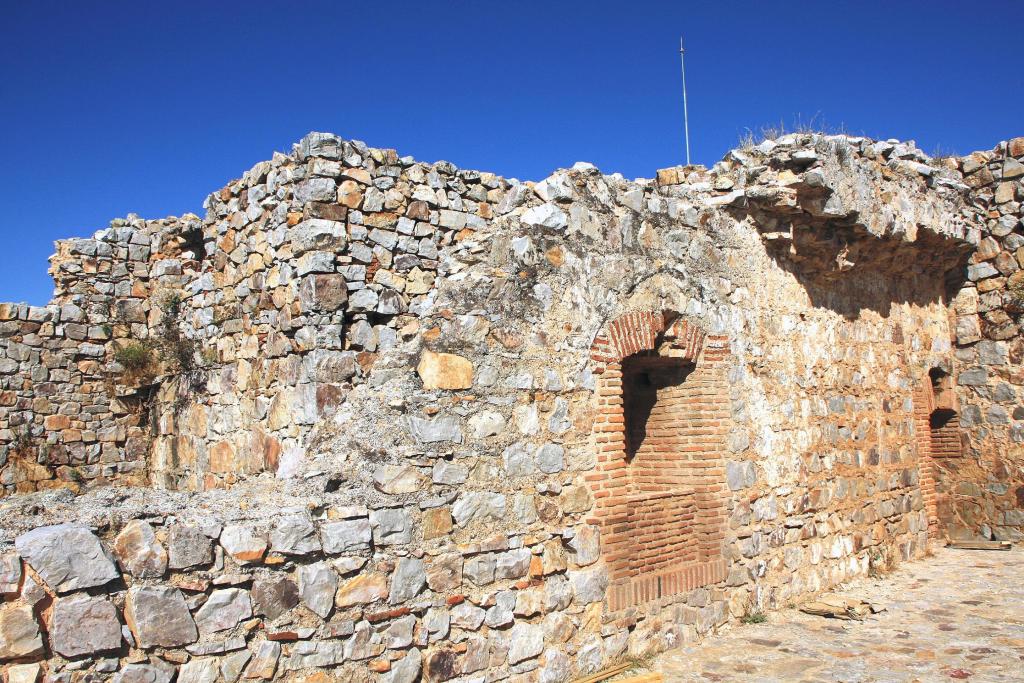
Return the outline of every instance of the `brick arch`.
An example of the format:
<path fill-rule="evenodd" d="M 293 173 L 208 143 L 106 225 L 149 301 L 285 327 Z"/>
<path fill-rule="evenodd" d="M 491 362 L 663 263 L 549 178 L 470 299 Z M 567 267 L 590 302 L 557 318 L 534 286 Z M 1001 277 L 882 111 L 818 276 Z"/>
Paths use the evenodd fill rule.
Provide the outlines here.
<path fill-rule="evenodd" d="M 595 469 L 586 477 L 596 503 L 590 521 L 602 528 L 602 555 L 610 573 L 609 604 L 612 611 L 674 596 L 696 588 L 724 580 L 726 571 L 722 551 L 726 519 L 725 440 L 731 421 L 726 371 L 729 362 L 728 337 L 710 335 L 698 324 L 671 311 L 626 313 L 610 322 L 594 340 L 590 354 L 596 381 L 596 407 L 592 438 L 597 455 Z"/>

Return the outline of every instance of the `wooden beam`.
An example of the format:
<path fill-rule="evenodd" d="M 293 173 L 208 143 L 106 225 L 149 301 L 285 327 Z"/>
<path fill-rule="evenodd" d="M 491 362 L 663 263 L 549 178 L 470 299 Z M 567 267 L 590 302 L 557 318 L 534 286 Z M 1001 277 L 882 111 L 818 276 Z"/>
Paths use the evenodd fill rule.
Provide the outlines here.
<path fill-rule="evenodd" d="M 990 541 L 980 540 L 976 541 L 964 540 L 951 540 L 947 543 L 947 547 L 958 549 L 987 550 L 1010 550 L 1012 547 L 1012 543 L 1008 541 Z"/>

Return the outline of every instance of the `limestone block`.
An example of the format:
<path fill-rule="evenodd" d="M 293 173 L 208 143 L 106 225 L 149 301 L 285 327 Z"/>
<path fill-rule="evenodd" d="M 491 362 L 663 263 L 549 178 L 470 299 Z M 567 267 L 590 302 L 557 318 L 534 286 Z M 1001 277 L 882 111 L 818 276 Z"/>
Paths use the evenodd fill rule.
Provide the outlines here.
<path fill-rule="evenodd" d="M 190 660 L 181 666 L 175 683 L 216 683 L 220 669 L 216 657 L 198 657 Z"/>
<path fill-rule="evenodd" d="M 303 603 L 311 610 L 323 618 L 327 618 L 333 610 L 335 597 L 338 586 L 338 575 L 328 562 L 317 562 L 299 567 L 299 595 Z"/>
<path fill-rule="evenodd" d="M 372 532 L 369 518 L 362 518 L 323 523 L 320 530 L 324 553 L 333 554 L 359 552 L 369 550 Z"/>
<path fill-rule="evenodd" d="M 510 664 L 516 664 L 520 662 L 537 656 L 543 651 L 544 643 L 544 636 L 543 629 L 538 625 L 523 623 L 516 623 L 511 630 L 509 638 L 511 644 L 508 654 L 508 660 Z"/>
<path fill-rule="evenodd" d="M 321 550 L 321 543 L 313 523 L 304 515 L 288 515 L 279 519 L 270 534 L 270 542 L 271 548 L 274 552 L 291 555 L 307 555 Z"/>
<path fill-rule="evenodd" d="M 400 558 L 392 575 L 389 596 L 389 603 L 394 604 L 399 604 L 413 598 L 421 592 L 426 583 L 426 577 L 423 561 L 415 558 Z"/>
<path fill-rule="evenodd" d="M 15 553 L 9 552 L 0 554 L 0 596 L 11 595 L 15 594 L 19 591 L 23 572 L 20 557 Z"/>

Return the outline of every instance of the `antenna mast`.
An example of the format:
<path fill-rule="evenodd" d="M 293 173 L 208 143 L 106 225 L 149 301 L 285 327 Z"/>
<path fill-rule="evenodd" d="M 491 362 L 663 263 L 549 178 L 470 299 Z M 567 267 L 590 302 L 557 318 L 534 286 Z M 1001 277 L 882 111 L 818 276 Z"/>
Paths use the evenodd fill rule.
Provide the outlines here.
<path fill-rule="evenodd" d="M 680 35 L 680 46 L 679 51 L 681 68 L 684 114 L 684 128 L 685 140 L 686 164 L 690 166 L 690 150 L 688 124 L 687 95 L 685 73 L 684 52 L 683 39 Z"/>

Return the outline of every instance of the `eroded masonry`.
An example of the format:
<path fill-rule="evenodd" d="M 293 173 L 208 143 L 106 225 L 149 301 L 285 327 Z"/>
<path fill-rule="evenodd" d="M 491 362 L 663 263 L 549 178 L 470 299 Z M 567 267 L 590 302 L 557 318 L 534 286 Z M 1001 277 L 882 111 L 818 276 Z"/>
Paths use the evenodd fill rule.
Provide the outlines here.
<path fill-rule="evenodd" d="M 790 135 L 735 151 L 713 167 L 665 168 L 652 180 L 629 181 L 582 163 L 535 184 L 413 159 L 316 132 L 209 197 L 204 218 L 119 219 L 90 238 L 60 241 L 50 267 L 57 289 L 49 306 L 0 305 L 0 657 L 9 683 L 61 682 L 180 683 L 251 680 L 350 681 L 568 681 L 620 660 L 692 640 L 734 618 L 791 603 L 854 576 L 922 555 L 943 537 L 1020 539 L 1024 530 L 1024 346 L 1019 325 L 1024 308 L 1024 137 L 963 158 L 930 159 L 911 144 L 844 136 Z"/>

